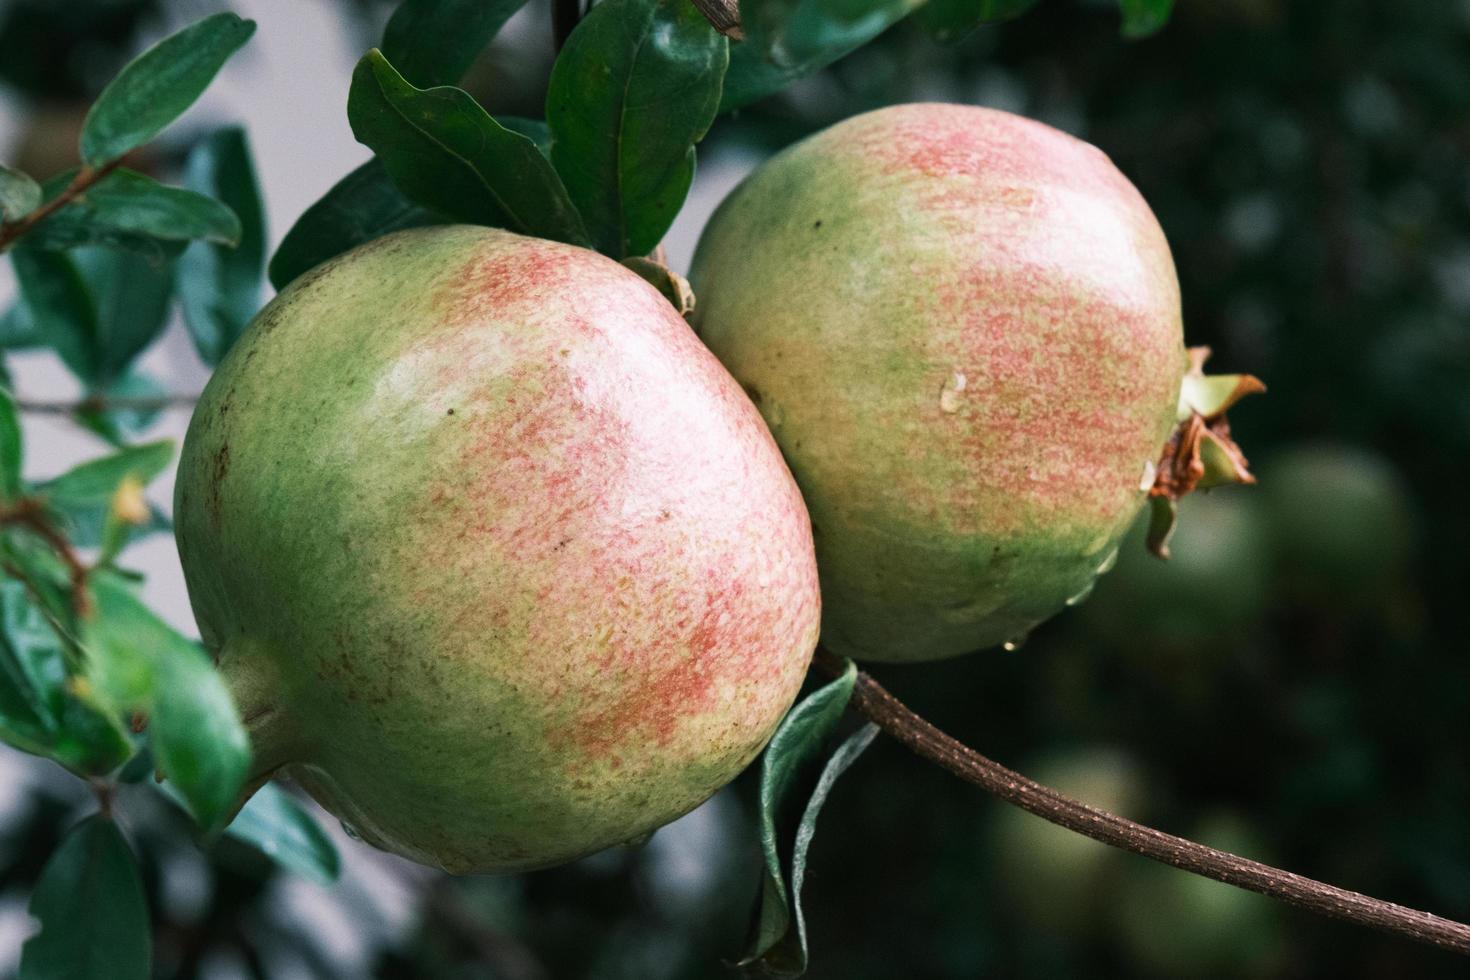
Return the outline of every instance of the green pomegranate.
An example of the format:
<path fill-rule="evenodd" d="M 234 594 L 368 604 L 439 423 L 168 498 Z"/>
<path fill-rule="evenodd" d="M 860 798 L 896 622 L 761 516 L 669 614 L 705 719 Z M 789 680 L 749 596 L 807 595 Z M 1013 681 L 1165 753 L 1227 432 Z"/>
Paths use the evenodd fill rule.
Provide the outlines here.
<path fill-rule="evenodd" d="M 816 641 L 820 601 L 808 519 L 795 485 L 755 408 L 671 306 L 635 273 L 586 250 L 472 226 L 402 231 L 339 257 L 301 278 L 265 308 L 214 375 L 194 416 L 183 450 L 175 509 L 179 545 L 195 613 L 246 718 L 255 750 L 254 779 L 285 773 L 372 844 L 454 872 L 519 870 L 549 865 L 643 835 L 696 806 L 751 762 L 795 696 Z"/>
<path fill-rule="evenodd" d="M 841 653 L 873 660 L 930 660 L 1021 638 L 1041 621 L 1084 596 L 1142 504 L 1174 417 L 1185 367 L 1178 284 L 1165 237 L 1143 198 L 1098 149 L 1042 124 L 995 110 L 923 103 L 893 107 L 851 118 L 798 144 L 765 163 L 723 203 L 703 235 L 692 271 L 700 335 L 755 400 L 785 454 L 812 514 L 823 593 L 823 641 Z"/>

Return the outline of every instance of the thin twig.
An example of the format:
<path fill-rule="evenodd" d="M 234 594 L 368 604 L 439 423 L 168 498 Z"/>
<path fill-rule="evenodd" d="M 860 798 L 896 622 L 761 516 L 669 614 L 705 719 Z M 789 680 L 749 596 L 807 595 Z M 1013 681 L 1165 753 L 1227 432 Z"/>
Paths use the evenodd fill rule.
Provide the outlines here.
<path fill-rule="evenodd" d="M 55 198 L 40 205 L 32 211 L 13 222 L 0 224 L 0 252 L 4 252 L 15 242 L 52 214 L 69 204 L 119 166 L 122 160 L 118 159 L 109 162 L 97 168 L 81 167 L 72 180 Z"/>
<path fill-rule="evenodd" d="M 850 704 L 857 711 L 917 754 L 995 795 L 1053 823 L 1093 839 L 1199 875 L 1275 898 L 1305 909 L 1388 932 L 1462 954 L 1470 954 L 1470 926 L 1343 889 L 1155 830 L 1076 801 L 1005 767 L 962 744 L 910 710 L 869 675 L 859 671 Z M 828 652 L 819 650 L 816 663 L 825 672 L 836 675 L 844 668 L 841 660 Z"/>
<path fill-rule="evenodd" d="M 693 4 L 718 32 L 735 41 L 741 41 L 745 39 L 737 0 L 690 0 Z"/>
<path fill-rule="evenodd" d="M 86 412 L 121 411 L 152 412 L 175 408 L 191 408 L 197 403 L 199 396 L 191 394 L 174 394 L 165 396 L 108 398 L 100 396 L 94 396 L 75 401 L 48 401 L 17 399 L 16 406 L 22 413 L 53 415 L 74 415 Z"/>
<path fill-rule="evenodd" d="M 90 569 L 80 558 L 68 538 L 52 524 L 40 504 L 32 498 L 22 498 L 0 512 L 0 523 L 24 527 L 45 541 L 67 568 L 71 580 L 73 607 L 78 615 L 86 615 L 90 610 L 90 601 L 86 585 Z"/>

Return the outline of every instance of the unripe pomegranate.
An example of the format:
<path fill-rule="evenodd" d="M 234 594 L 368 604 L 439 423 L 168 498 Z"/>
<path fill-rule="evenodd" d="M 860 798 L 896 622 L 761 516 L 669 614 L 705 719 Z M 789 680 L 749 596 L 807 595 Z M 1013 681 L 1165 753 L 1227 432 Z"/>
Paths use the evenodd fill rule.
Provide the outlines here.
<path fill-rule="evenodd" d="M 632 271 L 586 250 L 473 226 L 402 231 L 347 254 L 302 277 L 266 307 L 214 375 L 193 419 L 182 454 L 175 512 L 179 543 L 196 617 L 245 715 L 256 753 L 254 778 L 283 771 L 372 844 L 456 872 L 530 869 L 639 837 L 696 806 L 750 763 L 796 695 L 816 640 L 820 608 L 809 523 L 798 492 L 755 408 L 667 302 Z"/>
<path fill-rule="evenodd" d="M 823 641 L 841 653 L 874 660 L 924 660 L 1021 639 L 1035 625 L 1086 594 L 1143 502 L 1176 412 L 1185 367 L 1177 280 L 1165 236 L 1140 194 L 1097 148 L 1034 121 L 986 108 L 926 104 L 891 107 L 847 120 L 790 148 L 759 168 L 720 208 L 702 237 L 692 273 L 700 335 L 756 401 L 786 456 L 811 512 L 823 584 Z"/>

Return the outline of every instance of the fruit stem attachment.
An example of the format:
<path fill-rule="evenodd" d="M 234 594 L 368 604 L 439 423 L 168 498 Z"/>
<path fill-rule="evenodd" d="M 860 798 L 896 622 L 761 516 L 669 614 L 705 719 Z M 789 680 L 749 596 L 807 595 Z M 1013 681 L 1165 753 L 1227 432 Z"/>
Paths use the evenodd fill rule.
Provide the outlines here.
<path fill-rule="evenodd" d="M 281 705 L 282 687 L 278 671 L 271 659 L 245 637 L 234 637 L 226 642 L 219 656 L 219 668 L 233 697 L 251 743 L 252 758 L 246 781 L 246 798 L 283 766 L 301 758 L 301 739 L 290 715 Z"/>
<path fill-rule="evenodd" d="M 1003 766 L 954 739 L 912 711 L 865 672 L 859 670 L 849 706 L 917 754 L 1010 803 L 1066 829 L 1171 866 L 1287 902 L 1298 907 L 1470 956 L 1470 926 L 1330 885 L 1150 828 L 1077 801 Z M 845 660 L 819 648 L 813 665 L 835 678 L 845 670 Z"/>

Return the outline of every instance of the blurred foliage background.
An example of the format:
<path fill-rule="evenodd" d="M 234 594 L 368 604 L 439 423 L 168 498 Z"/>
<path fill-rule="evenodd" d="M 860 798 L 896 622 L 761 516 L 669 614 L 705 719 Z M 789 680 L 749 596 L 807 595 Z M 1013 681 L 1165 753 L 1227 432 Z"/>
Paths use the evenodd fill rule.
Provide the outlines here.
<path fill-rule="evenodd" d="M 1262 483 L 1188 500 L 1168 566 L 1131 547 L 1087 603 L 1046 625 L 1020 651 L 873 672 L 924 716 L 993 757 L 1124 815 L 1350 888 L 1464 920 L 1470 916 L 1470 605 L 1464 598 L 1470 529 L 1462 480 L 1470 471 L 1470 4 L 1459 0 L 1183 0 L 1165 31 L 1142 43 L 1121 40 L 1112 4 L 1046 0 L 1025 16 L 944 46 L 907 21 L 822 74 L 716 124 L 703 153 L 761 156 L 837 119 L 894 101 L 939 100 L 987 104 L 1037 117 L 1102 146 L 1151 202 L 1176 251 L 1190 343 L 1214 346 L 1213 370 L 1257 373 L 1271 392 L 1236 408 L 1232 421 Z M 813 846 L 806 887 L 814 978 L 1129 977 L 1444 977 L 1464 967 L 1448 955 L 1302 913 L 1056 832 L 880 740 L 834 791 Z M 757 880 L 750 775 L 640 850 L 609 852 L 564 869 L 513 878 L 447 879 L 401 869 L 302 896 L 269 862 L 224 843 L 207 858 L 168 842 L 185 831 L 180 817 L 141 806 L 130 827 L 138 846 L 172 871 L 149 880 L 161 977 L 694 978 L 731 975 Z M 73 99 L 86 98 L 133 49 L 166 0 L 60 3 L 11 2 L 0 25 L 0 79 L 32 107 L 24 153 L 42 153 Z M 78 803 L 69 782 L 30 774 L 23 793 L 0 808 L 0 910 L 15 911 Z M 466 84 L 495 112 L 534 114 L 551 54 L 544 10 L 530 9 L 526 29 L 497 40 Z M 391 6 L 364 0 L 339 4 L 343 32 L 369 39 Z"/>

